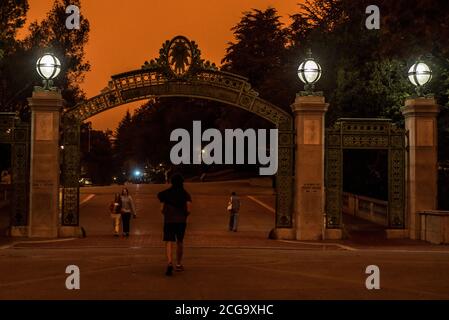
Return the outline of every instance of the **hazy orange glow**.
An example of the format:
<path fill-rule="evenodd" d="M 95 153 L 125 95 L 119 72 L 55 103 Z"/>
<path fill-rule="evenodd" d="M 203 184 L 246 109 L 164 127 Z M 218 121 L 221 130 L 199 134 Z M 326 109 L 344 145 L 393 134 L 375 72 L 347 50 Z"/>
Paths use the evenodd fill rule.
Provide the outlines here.
<path fill-rule="evenodd" d="M 156 57 L 163 42 L 177 35 L 184 35 L 196 41 L 202 51 L 203 58 L 219 64 L 224 54 L 228 42 L 233 40 L 231 28 L 239 22 L 243 12 L 252 8 L 265 9 L 269 6 L 275 7 L 283 18 L 283 23 L 289 23 L 289 16 L 299 10 L 297 5 L 301 0 L 171 0 L 132 0 L 128 1 L 118 0 L 82 0 L 82 13 L 90 22 L 91 27 L 89 44 L 86 49 L 87 59 L 91 64 L 91 70 L 87 75 L 83 88 L 89 98 L 96 95 L 106 86 L 111 75 L 140 68 L 144 61 Z M 115 129 L 118 123 L 127 109 L 133 109 L 141 103 L 125 105 L 103 113 L 90 119 L 95 129 L 104 130 L 108 128 Z M 30 8 L 27 22 L 41 20 L 52 6 L 54 0 L 29 0 Z"/>

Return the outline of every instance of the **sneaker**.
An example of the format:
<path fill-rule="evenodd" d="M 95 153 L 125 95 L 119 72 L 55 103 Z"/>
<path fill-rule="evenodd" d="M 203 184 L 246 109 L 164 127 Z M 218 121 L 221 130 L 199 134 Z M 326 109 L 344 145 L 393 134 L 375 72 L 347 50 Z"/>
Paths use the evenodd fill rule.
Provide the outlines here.
<path fill-rule="evenodd" d="M 168 276 L 172 276 L 173 274 L 173 265 L 169 264 L 167 267 L 165 275 Z"/>
<path fill-rule="evenodd" d="M 182 265 L 176 265 L 175 270 L 175 271 L 180 272 L 184 271 L 184 266 Z"/>

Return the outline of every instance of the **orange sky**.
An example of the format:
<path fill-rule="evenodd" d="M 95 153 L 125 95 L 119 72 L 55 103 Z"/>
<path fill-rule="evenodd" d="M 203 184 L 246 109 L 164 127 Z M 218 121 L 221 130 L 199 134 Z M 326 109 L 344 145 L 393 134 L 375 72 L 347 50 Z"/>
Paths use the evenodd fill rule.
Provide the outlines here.
<path fill-rule="evenodd" d="M 106 85 L 111 75 L 140 68 L 144 61 L 156 57 L 163 42 L 177 35 L 184 35 L 197 42 L 202 52 L 203 58 L 219 64 L 224 54 L 227 42 L 233 40 L 231 29 L 240 19 L 243 12 L 252 8 L 265 9 L 269 6 L 275 7 L 283 18 L 283 23 L 289 23 L 288 15 L 297 11 L 297 4 L 302 0 L 163 0 L 82 0 L 82 13 L 90 22 L 91 29 L 89 43 L 86 48 L 87 58 L 91 64 L 91 70 L 86 76 L 85 82 L 82 86 L 89 98 L 98 94 Z M 127 109 L 133 110 L 137 105 L 128 104 L 100 114 L 90 119 L 95 129 L 104 130 L 108 128 L 115 129 Z M 51 7 L 53 0 L 29 0 L 30 8 L 28 15 L 28 22 L 42 19 Z"/>

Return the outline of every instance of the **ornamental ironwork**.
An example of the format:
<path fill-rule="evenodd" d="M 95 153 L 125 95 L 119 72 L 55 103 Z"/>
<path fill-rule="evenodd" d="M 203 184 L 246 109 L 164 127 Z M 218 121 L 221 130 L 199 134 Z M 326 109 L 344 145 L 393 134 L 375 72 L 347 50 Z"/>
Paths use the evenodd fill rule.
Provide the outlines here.
<path fill-rule="evenodd" d="M 290 228 L 294 225 L 292 220 L 293 202 L 293 152 L 294 142 L 292 117 L 289 113 L 261 98 L 248 82 L 247 78 L 234 74 L 221 71 L 212 63 L 201 58 L 201 53 L 197 44 L 181 35 L 165 42 L 159 52 L 159 57 L 144 63 L 141 69 L 115 75 L 99 95 L 87 100 L 64 112 L 63 119 L 64 152 L 63 161 L 63 224 L 78 224 L 78 201 L 79 157 L 79 127 L 82 122 L 91 117 L 106 110 L 131 102 L 158 97 L 180 97 L 197 98 L 220 102 L 232 106 L 239 107 L 263 118 L 274 124 L 279 130 L 278 158 L 279 162 L 276 184 L 277 193 L 276 208 L 276 228 Z M 77 137 L 74 141 L 65 136 Z M 72 142 L 65 142 L 68 138 Z"/>
<path fill-rule="evenodd" d="M 0 144 L 11 144 L 11 162 L 12 190 L 10 224 L 12 226 L 26 226 L 28 222 L 29 187 L 30 141 L 30 123 L 22 120 L 14 113 L 0 113 Z"/>
<path fill-rule="evenodd" d="M 339 119 L 332 128 L 326 129 L 326 218 L 327 228 L 340 228 L 342 217 L 343 169 L 343 149 L 382 149 L 388 151 L 388 222 L 389 228 L 401 229 L 405 227 L 405 171 L 406 135 L 405 130 L 397 127 L 388 119 Z"/>

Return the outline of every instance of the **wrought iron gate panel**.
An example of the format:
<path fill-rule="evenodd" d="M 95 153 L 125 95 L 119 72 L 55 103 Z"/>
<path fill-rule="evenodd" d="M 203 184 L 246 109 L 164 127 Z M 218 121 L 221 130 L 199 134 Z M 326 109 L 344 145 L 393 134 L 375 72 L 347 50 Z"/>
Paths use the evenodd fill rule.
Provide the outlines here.
<path fill-rule="evenodd" d="M 61 224 L 64 226 L 79 226 L 79 187 L 80 165 L 80 124 L 77 120 L 67 116 L 63 116 L 62 121 L 63 127 L 62 142 L 63 140 L 62 159 L 62 173 L 61 177 L 62 191 L 62 213 Z"/>
<path fill-rule="evenodd" d="M 343 149 L 383 149 L 388 151 L 388 216 L 389 228 L 405 228 L 405 154 L 406 150 L 405 141 L 405 130 L 397 127 L 388 119 L 339 119 L 332 128 L 326 129 L 326 206 L 327 228 L 338 228 L 341 226 L 342 216 L 341 212 L 342 208 L 343 176 Z"/>
<path fill-rule="evenodd" d="M 292 228 L 293 224 L 292 218 L 293 202 L 293 196 L 292 192 L 293 188 L 293 151 L 293 137 L 292 127 L 289 131 L 279 131 L 278 144 L 278 171 L 276 177 L 276 223 L 275 221 L 276 228 Z"/>
<path fill-rule="evenodd" d="M 0 113 L 0 143 L 11 144 L 12 193 L 11 204 L 11 213 L 10 226 L 26 226 L 28 222 L 29 192 L 30 153 L 30 123 L 22 120 L 14 113 Z"/>

